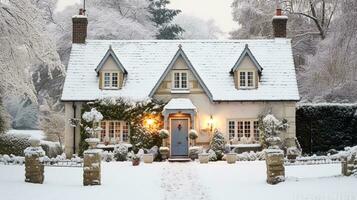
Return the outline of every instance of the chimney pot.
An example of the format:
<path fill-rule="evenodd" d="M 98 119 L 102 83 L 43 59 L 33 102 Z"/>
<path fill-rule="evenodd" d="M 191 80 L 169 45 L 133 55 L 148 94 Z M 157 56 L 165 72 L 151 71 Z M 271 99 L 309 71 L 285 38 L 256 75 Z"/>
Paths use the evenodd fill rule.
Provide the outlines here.
<path fill-rule="evenodd" d="M 282 9 L 281 8 L 277 8 L 276 11 L 276 16 L 281 16 L 282 14 Z"/>

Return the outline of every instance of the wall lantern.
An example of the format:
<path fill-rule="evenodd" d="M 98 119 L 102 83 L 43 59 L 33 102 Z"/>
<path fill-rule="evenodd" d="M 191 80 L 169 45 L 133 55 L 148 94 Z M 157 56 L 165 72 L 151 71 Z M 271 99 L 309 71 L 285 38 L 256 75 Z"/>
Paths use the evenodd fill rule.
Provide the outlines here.
<path fill-rule="evenodd" d="M 209 120 L 208 121 L 208 127 L 211 133 L 213 130 L 214 121 L 212 116 L 213 115 L 211 115 Z"/>
<path fill-rule="evenodd" d="M 154 125 L 155 121 L 154 119 L 149 118 L 145 120 L 147 128 L 150 128 Z"/>

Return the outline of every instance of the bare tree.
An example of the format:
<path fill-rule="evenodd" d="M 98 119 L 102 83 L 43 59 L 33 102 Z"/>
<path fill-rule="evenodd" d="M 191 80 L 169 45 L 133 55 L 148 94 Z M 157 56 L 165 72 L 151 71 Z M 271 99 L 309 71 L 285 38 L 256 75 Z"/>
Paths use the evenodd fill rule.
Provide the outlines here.
<path fill-rule="evenodd" d="M 41 127 L 44 132 L 46 135 L 48 140 L 53 141 L 58 141 L 62 147 L 63 136 L 64 138 L 64 132 L 65 122 L 63 113 L 59 113 L 53 112 L 51 113 L 50 113 L 48 117 L 47 117 L 41 121 Z"/>

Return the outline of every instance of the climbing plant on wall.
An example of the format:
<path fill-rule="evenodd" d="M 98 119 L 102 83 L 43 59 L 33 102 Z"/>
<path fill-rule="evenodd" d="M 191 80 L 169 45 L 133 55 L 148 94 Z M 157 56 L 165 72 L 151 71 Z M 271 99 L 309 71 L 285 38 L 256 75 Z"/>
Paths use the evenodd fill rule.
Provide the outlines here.
<path fill-rule="evenodd" d="M 141 148 L 150 148 L 153 146 L 161 146 L 161 141 L 158 132 L 163 126 L 163 120 L 161 114 L 165 103 L 149 99 L 144 101 L 131 101 L 127 99 L 123 98 L 104 98 L 93 102 L 88 102 L 82 106 L 81 116 L 85 112 L 87 112 L 94 108 L 100 112 L 103 116 L 103 120 L 120 120 L 128 122 L 130 125 L 130 142 L 133 146 L 133 150 L 136 151 Z M 84 120 L 82 120 L 81 132 L 80 149 L 80 154 L 82 154 L 84 150 L 88 148 L 87 144 L 84 140 L 89 137 L 88 133 L 83 129 L 86 127 L 91 127 L 92 125 Z M 144 126 L 145 122 L 148 118 L 153 121 L 154 125 L 149 127 Z"/>

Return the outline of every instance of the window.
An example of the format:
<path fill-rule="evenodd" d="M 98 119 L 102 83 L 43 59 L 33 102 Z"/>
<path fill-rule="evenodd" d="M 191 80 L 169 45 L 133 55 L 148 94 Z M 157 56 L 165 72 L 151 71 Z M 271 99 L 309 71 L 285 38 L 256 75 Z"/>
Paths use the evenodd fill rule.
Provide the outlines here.
<path fill-rule="evenodd" d="M 259 141 L 259 122 L 256 120 L 229 120 L 228 123 L 228 129 L 229 139 L 237 138 L 239 142 L 244 136 L 244 138 L 251 139 L 251 141 Z"/>
<path fill-rule="evenodd" d="M 229 121 L 228 124 L 229 138 L 229 140 L 233 139 L 235 136 L 235 121 Z"/>
<path fill-rule="evenodd" d="M 174 72 L 173 77 L 173 88 L 176 89 L 187 89 L 188 87 L 188 76 L 187 72 Z"/>
<path fill-rule="evenodd" d="M 254 121 L 253 131 L 254 135 L 254 139 L 257 141 L 259 141 L 260 136 L 259 133 L 259 122 L 258 121 Z"/>
<path fill-rule="evenodd" d="M 119 84 L 119 73 L 117 72 L 105 72 L 104 75 L 104 88 L 107 89 L 114 89 L 118 88 Z"/>
<path fill-rule="evenodd" d="M 101 142 L 104 142 L 106 137 L 110 140 L 107 141 L 110 141 L 112 143 L 128 142 L 129 140 L 129 123 L 127 123 L 123 121 L 102 121 L 101 123 L 101 127 L 102 129 L 99 136 Z"/>
<path fill-rule="evenodd" d="M 255 82 L 254 72 L 252 71 L 242 71 L 240 72 L 239 73 L 239 87 L 242 88 L 253 88 L 255 87 L 255 83 L 254 80 Z"/>

